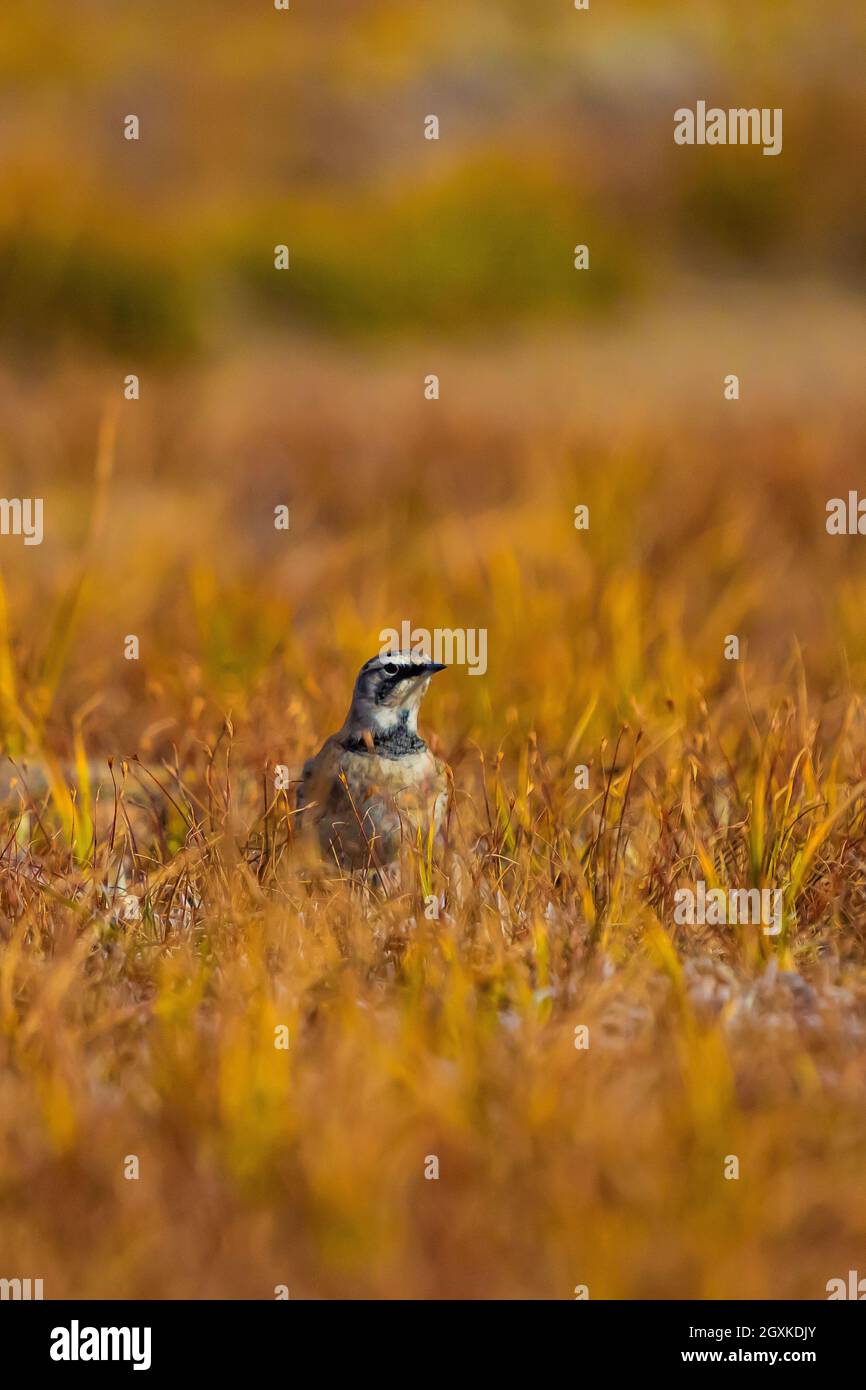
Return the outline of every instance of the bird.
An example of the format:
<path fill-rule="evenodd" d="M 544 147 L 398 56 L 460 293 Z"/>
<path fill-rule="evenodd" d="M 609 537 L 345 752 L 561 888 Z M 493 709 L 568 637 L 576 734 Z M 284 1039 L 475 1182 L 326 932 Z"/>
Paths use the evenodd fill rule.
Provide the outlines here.
<path fill-rule="evenodd" d="M 345 870 L 388 870 L 400 856 L 402 845 L 417 843 L 419 832 L 426 847 L 431 832 L 435 838 L 443 829 L 449 802 L 450 773 L 445 763 L 434 755 L 417 731 L 419 708 L 433 676 L 447 667 L 413 652 L 396 651 L 378 654 L 364 663 L 356 679 L 349 712 L 340 730 L 327 738 L 318 753 L 305 762 L 295 802 L 302 821 L 315 825 L 322 854 Z"/>

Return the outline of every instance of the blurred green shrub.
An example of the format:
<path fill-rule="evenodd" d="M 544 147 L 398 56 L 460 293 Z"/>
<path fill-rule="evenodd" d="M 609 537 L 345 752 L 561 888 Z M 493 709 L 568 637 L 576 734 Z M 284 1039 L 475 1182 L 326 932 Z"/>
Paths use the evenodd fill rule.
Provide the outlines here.
<path fill-rule="evenodd" d="M 71 240 L 20 224 L 0 231 L 0 334 L 13 341 L 17 350 L 41 350 L 67 338 L 112 354 L 132 350 L 144 356 L 169 358 L 193 352 L 199 341 L 198 307 L 192 268 L 185 270 L 165 256 L 127 245 L 119 236 L 78 234 Z"/>
<path fill-rule="evenodd" d="M 637 252 L 622 231 L 603 225 L 548 175 L 500 161 L 464 166 L 442 183 L 410 188 L 388 201 L 331 201 L 274 209 L 267 218 L 259 216 L 246 228 L 230 254 L 236 274 L 257 307 L 278 318 L 339 331 L 437 328 L 451 332 L 478 331 L 511 320 L 605 311 L 640 282 Z M 286 274 L 274 271 L 272 247 L 282 241 L 291 249 L 291 269 Z M 580 241 L 590 246 L 590 271 L 575 271 L 572 248 Z"/>

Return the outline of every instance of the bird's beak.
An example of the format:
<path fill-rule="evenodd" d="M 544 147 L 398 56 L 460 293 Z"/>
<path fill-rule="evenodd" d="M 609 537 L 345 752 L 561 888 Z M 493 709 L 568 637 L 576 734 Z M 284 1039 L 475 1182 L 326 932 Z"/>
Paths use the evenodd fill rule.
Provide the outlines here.
<path fill-rule="evenodd" d="M 446 664 L 442 663 L 430 662 L 425 665 L 425 674 L 429 674 L 431 675 L 439 672 L 447 668 Z"/>

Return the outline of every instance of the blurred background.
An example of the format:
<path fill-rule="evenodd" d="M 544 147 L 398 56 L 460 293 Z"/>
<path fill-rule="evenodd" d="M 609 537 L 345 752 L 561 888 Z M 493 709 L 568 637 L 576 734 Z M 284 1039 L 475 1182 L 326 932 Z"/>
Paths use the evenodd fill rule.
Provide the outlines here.
<path fill-rule="evenodd" d="M 479 335 L 539 323 L 573 326 L 669 295 L 685 275 L 701 276 L 721 299 L 731 276 L 847 287 L 863 274 L 866 213 L 855 173 L 862 151 L 862 7 L 849 0 L 834 5 L 832 19 L 806 0 L 755 5 L 741 0 L 619 0 L 580 14 L 565 0 L 454 4 L 337 0 L 325 7 L 297 0 L 286 14 L 259 0 L 245 5 L 83 0 L 63 25 L 53 4 L 8 0 L 2 18 L 2 327 L 16 350 L 133 355 L 139 364 L 194 359 L 265 327 L 358 339 Z M 767 159 L 754 149 L 674 146 L 673 111 L 700 98 L 717 105 L 784 107 L 784 157 Z M 591 244 L 592 274 L 573 274 L 569 250 L 578 240 Z M 275 276 L 270 249 L 281 240 L 291 245 L 292 274 Z M 441 140 L 422 140 L 422 119 L 431 112 L 441 119 Z M 127 113 L 141 118 L 140 143 L 120 138 Z"/>

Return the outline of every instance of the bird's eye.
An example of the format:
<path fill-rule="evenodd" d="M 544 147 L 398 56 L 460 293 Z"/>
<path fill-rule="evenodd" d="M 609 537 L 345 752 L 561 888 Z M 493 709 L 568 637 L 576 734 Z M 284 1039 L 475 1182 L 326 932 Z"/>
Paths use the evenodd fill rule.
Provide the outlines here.
<path fill-rule="evenodd" d="M 394 663 L 385 663 L 382 668 L 385 674 L 392 676 L 397 674 L 398 670 L 398 666 Z"/>

